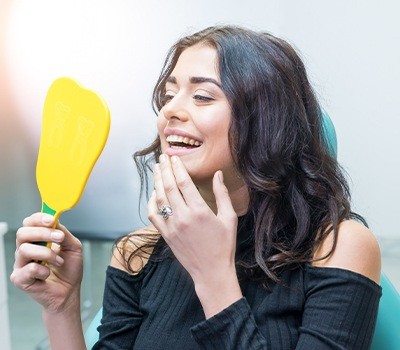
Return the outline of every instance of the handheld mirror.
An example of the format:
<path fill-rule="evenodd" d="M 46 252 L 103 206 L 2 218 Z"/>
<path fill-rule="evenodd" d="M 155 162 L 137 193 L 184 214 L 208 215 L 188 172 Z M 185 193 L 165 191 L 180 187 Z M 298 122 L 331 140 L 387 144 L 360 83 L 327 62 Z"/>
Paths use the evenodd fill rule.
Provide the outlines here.
<path fill-rule="evenodd" d="M 36 179 L 42 202 L 42 212 L 55 216 L 55 226 L 61 213 L 72 208 L 79 201 L 94 165 L 101 153 L 107 140 L 110 127 L 110 113 L 104 100 L 94 92 L 83 87 L 77 82 L 69 78 L 59 78 L 53 82 L 48 91 L 45 101 L 43 112 L 42 130 L 36 170 Z M 52 243 L 40 242 L 40 244 L 51 246 Z"/>

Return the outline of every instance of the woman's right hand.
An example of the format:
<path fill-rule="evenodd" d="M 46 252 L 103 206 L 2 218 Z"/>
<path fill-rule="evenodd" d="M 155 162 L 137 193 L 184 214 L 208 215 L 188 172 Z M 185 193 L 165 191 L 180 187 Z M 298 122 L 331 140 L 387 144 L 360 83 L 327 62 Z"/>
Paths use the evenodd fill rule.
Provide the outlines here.
<path fill-rule="evenodd" d="M 54 217 L 41 213 L 35 213 L 23 221 L 23 226 L 17 232 L 14 268 L 10 278 L 14 285 L 28 294 L 40 304 L 49 312 L 61 312 L 67 309 L 80 300 L 79 296 L 83 270 L 82 243 L 75 237 L 62 225 L 58 223 L 55 229 L 53 229 Z M 33 243 L 40 241 L 56 243 L 50 248 Z M 34 261 L 47 261 L 45 266 Z"/>

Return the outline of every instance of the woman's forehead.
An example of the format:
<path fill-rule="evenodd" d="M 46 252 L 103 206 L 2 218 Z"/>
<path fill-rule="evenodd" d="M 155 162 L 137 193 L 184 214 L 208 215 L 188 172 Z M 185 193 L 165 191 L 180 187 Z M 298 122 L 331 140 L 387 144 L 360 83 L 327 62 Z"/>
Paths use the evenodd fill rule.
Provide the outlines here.
<path fill-rule="evenodd" d="M 219 81 L 218 62 L 218 57 L 216 49 L 210 46 L 202 45 L 198 44 L 185 49 L 179 57 L 176 65 L 170 75 L 174 79 L 178 82 L 183 79 L 187 80 L 194 77 L 208 77 Z M 171 78 L 167 79 L 171 81 Z"/>

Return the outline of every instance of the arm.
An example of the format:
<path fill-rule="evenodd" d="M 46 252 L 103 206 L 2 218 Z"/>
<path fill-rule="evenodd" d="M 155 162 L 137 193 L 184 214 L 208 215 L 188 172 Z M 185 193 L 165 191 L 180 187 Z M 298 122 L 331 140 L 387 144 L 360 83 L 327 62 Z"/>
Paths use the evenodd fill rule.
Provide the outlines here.
<path fill-rule="evenodd" d="M 214 213 L 201 196 L 186 170 L 181 160 L 177 157 L 172 157 L 171 162 L 167 156 L 163 155 L 160 158 L 160 164 L 156 164 L 154 171 L 155 190 L 148 204 L 148 215 L 149 219 L 164 238 L 176 257 L 188 272 L 194 283 L 196 292 L 202 305 L 206 318 L 210 318 L 242 297 L 235 266 L 236 233 L 237 229 L 237 215 L 233 208 L 229 195 L 228 190 L 224 184 L 221 171 L 216 172 L 213 179 L 213 191 L 215 198 L 217 213 Z M 166 219 L 159 214 L 158 209 L 169 204 L 173 209 L 173 215 Z"/>
<path fill-rule="evenodd" d="M 25 219 L 22 227 L 17 232 L 16 244 L 17 248 L 14 269 L 10 277 L 15 286 L 21 289 L 43 306 L 43 319 L 48 332 L 52 349 L 85 349 L 82 326 L 80 316 L 80 288 L 82 277 L 82 247 L 80 241 L 71 234 L 64 226 L 59 224 L 53 229 L 54 218 L 46 214 L 38 213 Z M 37 241 L 54 242 L 52 249 L 32 243 Z M 37 264 L 34 260 L 48 261 L 46 265 Z"/>
<path fill-rule="evenodd" d="M 340 224 L 338 244 L 336 249 L 329 259 L 319 261 L 314 266 L 305 268 L 305 301 L 302 321 L 299 331 L 299 338 L 296 346 L 297 350 L 320 349 L 368 349 L 371 343 L 381 291 L 378 285 L 380 269 L 380 253 L 376 240 L 370 231 L 358 223 L 349 221 Z M 196 325 L 191 331 L 198 343 L 205 349 L 219 348 L 224 349 L 268 349 L 267 335 L 260 333 L 254 317 L 247 302 L 244 298 L 213 317 Z M 328 238 L 315 257 L 324 256 L 332 244 L 332 236 Z"/>
<path fill-rule="evenodd" d="M 272 349 L 268 345 L 267 341 L 262 333 L 260 332 L 251 309 L 246 299 L 242 298 L 212 317 L 207 319 L 191 328 L 192 335 L 202 350 L 203 349 L 240 350 L 244 349 L 253 350 L 263 350 Z"/>
<path fill-rule="evenodd" d="M 381 290 L 378 285 L 366 277 L 348 270 L 333 268 L 308 267 L 306 297 L 301 326 L 299 330 L 299 338 L 296 348 L 298 350 L 314 349 L 329 350 L 340 350 L 344 349 L 361 350 L 369 349 L 371 344 L 376 320 Z"/>
<path fill-rule="evenodd" d="M 265 349 L 266 343 L 258 329 L 249 306 L 243 297 L 236 274 L 235 261 L 237 223 L 237 215 L 233 208 L 227 188 L 224 184 L 221 171 L 215 174 L 213 180 L 213 191 L 216 203 L 216 213 L 206 204 L 193 183 L 179 158 L 173 157 L 171 163 L 167 157 L 160 157 L 161 163 L 154 168 L 155 191 L 149 201 L 148 210 L 149 219 L 163 236 L 176 257 L 191 276 L 194 283 L 196 293 L 200 301 L 207 320 L 192 329 L 192 334 L 199 345 L 205 349 Z M 169 204 L 173 209 L 173 215 L 165 219 L 159 215 L 158 208 Z"/>
<path fill-rule="evenodd" d="M 42 315 L 44 323 L 48 333 L 51 346 L 51 349 L 63 350 L 74 349 L 86 349 L 86 347 L 83 335 L 80 305 L 80 295 L 79 291 L 76 295 L 71 296 L 71 306 L 62 312 L 54 312 L 44 309 Z"/>
<path fill-rule="evenodd" d="M 379 284 L 381 271 L 381 255 L 379 245 L 375 237 L 371 231 L 363 225 L 355 221 L 348 220 L 343 222 L 339 225 L 337 242 L 335 251 L 329 257 L 315 262 L 311 265 L 318 267 L 339 268 L 352 271 L 360 274 Z M 333 235 L 329 234 L 314 254 L 314 259 L 318 260 L 324 257 L 333 248 Z"/>
<path fill-rule="evenodd" d="M 381 291 L 379 284 L 381 268 L 381 259 L 379 246 L 372 232 L 361 224 L 354 221 L 345 221 L 339 225 L 336 249 L 328 258 L 319 261 L 315 261 L 309 271 L 310 281 L 309 279 L 305 308 L 297 349 L 310 349 L 310 344 L 319 349 L 368 349 L 371 345 Z M 317 259 L 324 257 L 330 250 L 333 244 L 333 236 L 329 235 L 313 256 Z"/>

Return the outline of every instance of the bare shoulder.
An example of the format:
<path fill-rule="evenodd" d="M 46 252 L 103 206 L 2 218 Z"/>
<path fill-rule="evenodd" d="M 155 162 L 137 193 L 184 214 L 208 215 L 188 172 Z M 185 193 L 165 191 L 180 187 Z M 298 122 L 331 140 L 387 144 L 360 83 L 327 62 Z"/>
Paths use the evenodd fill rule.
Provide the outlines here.
<path fill-rule="evenodd" d="M 332 267 L 346 269 L 363 275 L 379 284 L 381 271 L 381 255 L 379 245 L 376 238 L 372 232 L 361 223 L 351 220 L 345 220 L 339 226 L 337 244 L 333 253 L 327 258 L 313 263 L 313 266 L 324 267 Z M 324 257 L 331 249 L 333 244 L 333 234 L 329 234 L 314 254 L 315 259 Z"/>
<path fill-rule="evenodd" d="M 115 247 L 111 259 L 110 266 L 122 270 L 131 274 L 139 274 L 148 261 L 148 259 L 152 252 L 152 248 L 147 247 L 147 245 L 150 241 L 154 241 L 158 239 L 159 235 L 158 231 L 151 225 L 150 225 L 127 235 L 120 240 Z"/>

